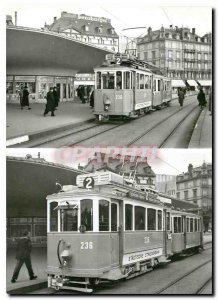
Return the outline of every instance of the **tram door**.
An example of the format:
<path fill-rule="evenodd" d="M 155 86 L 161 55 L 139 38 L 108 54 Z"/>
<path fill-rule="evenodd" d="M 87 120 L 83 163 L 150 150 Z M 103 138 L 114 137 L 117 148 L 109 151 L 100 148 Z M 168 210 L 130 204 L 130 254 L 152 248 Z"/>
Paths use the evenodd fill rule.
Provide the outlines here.
<path fill-rule="evenodd" d="M 172 239 L 171 222 L 171 216 L 169 211 L 165 210 L 164 211 L 164 230 L 163 232 L 164 236 L 163 241 L 164 239 L 164 254 L 166 255 L 171 253 L 172 251 Z"/>
<path fill-rule="evenodd" d="M 111 204 L 111 232 L 110 236 L 111 252 L 111 265 L 117 265 L 119 262 L 119 251 L 120 247 L 119 242 L 119 219 L 119 204 L 118 202 L 114 200 Z"/>

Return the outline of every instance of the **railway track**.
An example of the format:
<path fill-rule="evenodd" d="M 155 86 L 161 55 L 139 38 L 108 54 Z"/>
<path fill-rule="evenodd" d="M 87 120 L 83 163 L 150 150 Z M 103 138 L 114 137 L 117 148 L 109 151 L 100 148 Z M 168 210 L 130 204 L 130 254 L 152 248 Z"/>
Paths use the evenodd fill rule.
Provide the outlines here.
<path fill-rule="evenodd" d="M 172 287 L 196 271 L 208 264 L 212 262 L 212 259 L 210 259 L 208 260 L 191 270 L 187 272 L 180 277 L 171 282 L 164 287 L 156 291 L 154 294 L 161 294 L 167 290 L 168 289 Z M 196 292 L 196 293 L 201 291 L 211 279 L 212 278 L 208 279 L 207 280 Z"/>
<path fill-rule="evenodd" d="M 153 130 L 157 128 L 165 122 L 169 120 L 169 119 L 173 117 L 177 114 L 181 112 L 181 108 L 170 115 L 163 119 L 147 130 L 141 134 L 136 137 L 127 144 L 127 147 L 129 147 L 131 146 L 143 138 L 149 133 Z M 163 146 L 166 142 L 173 134 L 184 121 L 196 108 L 195 106 L 181 121 L 177 123 L 177 124 L 173 129 L 171 132 L 164 141 L 163 141 L 159 147 Z M 184 107 L 183 108 L 183 109 L 188 107 L 193 103 L 190 103 Z"/>
<path fill-rule="evenodd" d="M 181 112 L 181 109 L 178 109 L 178 110 L 165 118 L 153 126 L 145 132 L 139 136 L 135 138 L 125 146 L 129 147 L 132 146 L 134 143 L 142 137 L 143 137 L 147 134 L 170 118 L 177 114 Z M 71 147 L 79 144 L 83 142 L 94 138 L 109 131 L 113 130 L 124 125 L 126 125 L 126 123 L 122 123 L 104 131 L 94 134 L 88 137 L 82 139 L 74 143 L 68 144 L 64 146 L 66 146 Z M 142 118 L 146 117 L 146 115 L 142 115 L 136 120 L 134 121 L 136 121 Z M 192 103 L 188 103 L 185 108 L 189 107 Z"/>

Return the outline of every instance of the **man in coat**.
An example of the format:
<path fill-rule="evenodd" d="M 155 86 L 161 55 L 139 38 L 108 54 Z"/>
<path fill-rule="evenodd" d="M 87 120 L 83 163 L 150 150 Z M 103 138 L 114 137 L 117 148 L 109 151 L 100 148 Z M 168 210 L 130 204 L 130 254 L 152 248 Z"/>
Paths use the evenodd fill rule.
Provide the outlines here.
<path fill-rule="evenodd" d="M 178 92 L 178 97 L 179 103 L 182 108 L 183 105 L 184 98 L 185 96 L 183 90 L 180 88 Z"/>
<path fill-rule="evenodd" d="M 58 107 L 59 101 L 59 94 L 56 87 L 53 88 L 53 92 L 55 103 L 55 108 Z"/>
<path fill-rule="evenodd" d="M 47 116 L 45 115 L 49 112 L 51 112 L 51 116 L 56 116 L 54 115 L 55 105 L 55 100 L 53 92 L 53 87 L 50 87 L 50 89 L 48 93 L 47 94 L 46 99 L 47 97 L 47 102 L 46 107 L 44 112 L 44 116 Z"/>
<path fill-rule="evenodd" d="M 23 109 L 23 107 L 27 106 L 30 111 L 31 108 L 29 106 L 29 93 L 27 85 L 26 84 L 23 90 L 23 95 L 21 103 L 21 109 Z"/>
<path fill-rule="evenodd" d="M 36 276 L 35 276 L 32 268 L 31 259 L 31 253 L 32 247 L 30 239 L 30 233 L 27 231 L 29 230 L 25 230 L 23 234 L 23 237 L 19 239 L 18 244 L 17 242 L 16 255 L 17 263 L 15 267 L 11 281 L 13 283 L 15 283 L 17 279 L 21 268 L 24 263 L 25 263 L 26 266 L 28 271 L 30 280 L 36 279 L 38 277 Z"/>
<path fill-rule="evenodd" d="M 207 102 L 206 101 L 205 93 L 203 91 L 202 87 L 201 87 L 197 96 L 197 97 L 199 104 L 199 105 L 202 110 L 204 106 L 205 107 Z"/>

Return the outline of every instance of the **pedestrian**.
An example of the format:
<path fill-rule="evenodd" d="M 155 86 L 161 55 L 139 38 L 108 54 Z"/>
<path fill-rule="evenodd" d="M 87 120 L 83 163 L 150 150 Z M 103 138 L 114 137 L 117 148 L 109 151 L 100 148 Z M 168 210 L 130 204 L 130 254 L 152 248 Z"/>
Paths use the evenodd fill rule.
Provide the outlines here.
<path fill-rule="evenodd" d="M 21 86 L 19 93 L 20 105 L 21 109 L 24 109 L 22 108 L 23 94 L 23 86 Z"/>
<path fill-rule="evenodd" d="M 23 90 L 23 95 L 21 103 L 21 109 L 23 109 L 23 107 L 27 106 L 29 111 L 31 108 L 29 106 L 29 93 L 27 85 L 26 84 Z"/>
<path fill-rule="evenodd" d="M 183 106 L 184 97 L 185 97 L 184 93 L 182 89 L 179 89 L 178 92 L 178 100 L 181 107 Z"/>
<path fill-rule="evenodd" d="M 85 103 L 86 95 L 86 93 L 85 86 L 81 86 L 80 91 L 80 100 L 81 98 L 83 105 Z"/>
<path fill-rule="evenodd" d="M 53 88 L 53 92 L 55 103 L 55 108 L 57 108 L 59 103 L 59 92 L 58 92 L 56 87 Z"/>
<path fill-rule="evenodd" d="M 16 255 L 17 263 L 15 267 L 11 281 L 13 283 L 15 283 L 17 279 L 21 268 L 24 263 L 25 263 L 26 266 L 28 271 L 30 280 L 36 279 L 37 277 L 36 275 L 35 277 L 32 267 L 31 258 L 31 254 L 32 246 L 30 238 L 30 232 L 27 230 L 26 229 L 23 233 L 23 237 L 19 239 L 16 249 Z"/>
<path fill-rule="evenodd" d="M 90 96 L 90 105 L 93 110 L 94 107 L 94 89 L 93 89 Z"/>
<path fill-rule="evenodd" d="M 197 97 L 199 104 L 199 105 L 202 110 L 204 106 L 205 107 L 207 103 L 206 99 L 205 94 L 203 91 L 202 87 L 200 87 L 199 92 L 197 96 Z"/>
<path fill-rule="evenodd" d="M 46 107 L 44 112 L 44 116 L 47 116 L 45 115 L 49 113 L 47 112 L 51 112 L 51 116 L 56 116 L 54 115 L 55 105 L 55 100 L 53 92 L 53 87 L 50 87 L 50 88 L 49 92 L 48 92 L 46 97 L 47 101 Z"/>

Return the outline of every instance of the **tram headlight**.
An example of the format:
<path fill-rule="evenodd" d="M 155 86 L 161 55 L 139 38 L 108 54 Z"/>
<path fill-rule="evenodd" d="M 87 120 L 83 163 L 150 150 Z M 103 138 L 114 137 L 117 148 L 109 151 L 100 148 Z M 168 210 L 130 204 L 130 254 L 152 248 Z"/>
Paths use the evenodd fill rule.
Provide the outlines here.
<path fill-rule="evenodd" d="M 71 260 L 72 256 L 72 253 L 70 249 L 71 245 L 69 244 L 65 247 L 67 248 L 63 250 L 61 254 L 62 255 L 60 255 L 63 260 L 63 265 L 66 266 L 68 261 Z"/>
<path fill-rule="evenodd" d="M 111 102 L 109 98 L 105 93 L 103 96 L 104 110 L 104 111 L 108 111 L 111 104 Z"/>

